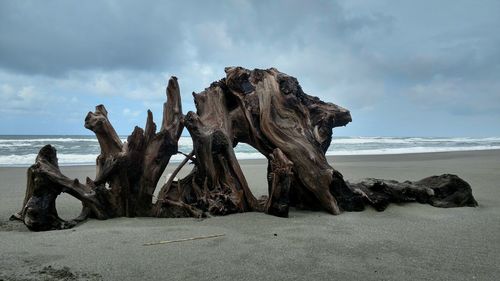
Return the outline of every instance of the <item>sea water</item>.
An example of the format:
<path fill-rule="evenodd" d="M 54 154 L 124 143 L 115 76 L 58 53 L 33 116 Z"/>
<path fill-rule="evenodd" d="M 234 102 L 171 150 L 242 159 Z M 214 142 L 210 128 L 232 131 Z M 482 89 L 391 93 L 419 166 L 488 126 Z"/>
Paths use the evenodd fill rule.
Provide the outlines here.
<path fill-rule="evenodd" d="M 456 137 L 452 138 L 436 137 L 334 137 L 327 155 L 362 155 L 385 154 L 395 154 L 476 150 L 500 149 L 500 137 L 475 138 L 471 137 Z M 83 165 L 94 164 L 96 158 L 100 151 L 99 145 L 95 136 L 88 135 L 82 136 L 57 135 L 49 136 L 40 136 L 13 135 L 9 136 L 0 136 L 0 166 L 28 166 L 34 163 L 35 158 L 40 148 L 47 144 L 53 145 L 57 150 L 60 165 Z M 260 159 L 265 157 L 248 145 L 240 143 L 235 149 L 237 159 Z M 179 142 L 179 151 L 189 153 L 192 149 L 192 142 L 189 136 L 182 136 Z M 179 162 L 185 157 L 179 154 L 172 157 L 171 162 Z M 122 141 L 126 142 L 126 136 L 122 136 Z"/>

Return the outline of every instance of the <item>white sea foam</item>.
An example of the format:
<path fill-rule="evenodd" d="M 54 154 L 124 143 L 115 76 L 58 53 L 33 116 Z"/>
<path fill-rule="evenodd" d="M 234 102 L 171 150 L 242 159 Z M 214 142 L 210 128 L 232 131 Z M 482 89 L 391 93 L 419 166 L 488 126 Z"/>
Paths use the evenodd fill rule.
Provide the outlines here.
<path fill-rule="evenodd" d="M 405 137 L 406 138 L 388 137 L 335 137 L 326 155 L 362 155 L 397 154 L 454 151 L 500 149 L 500 137 L 476 138 L 471 137 L 447 138 Z M 0 136 L 0 166 L 28 166 L 34 163 L 38 149 L 48 143 L 52 144 L 57 148 L 60 165 L 81 165 L 94 164 L 96 156 L 100 151 L 96 138 L 91 137 L 87 138 L 80 136 L 44 136 L 39 138 L 31 136 Z M 234 149 L 238 159 L 261 159 L 265 157 L 248 145 L 241 143 Z M 193 147 L 191 138 L 183 136 L 179 141 L 179 150 L 189 154 Z M 185 157 L 179 154 L 171 157 L 171 162 L 181 162 Z M 127 140 L 122 136 L 122 141 Z"/>
<path fill-rule="evenodd" d="M 335 137 L 332 141 L 332 144 L 359 144 L 378 143 L 408 143 L 408 141 L 404 139 L 381 138 L 373 137 L 374 138 L 362 137 L 357 137 L 355 138 L 343 138 L 335 139 Z"/>
<path fill-rule="evenodd" d="M 370 149 L 354 150 L 349 150 L 327 151 L 326 155 L 339 155 L 372 155 L 395 154 L 425 153 L 442 152 L 465 151 L 472 151 L 485 150 L 500 149 L 500 146 L 473 146 L 469 147 L 418 147 L 396 148 Z"/>
<path fill-rule="evenodd" d="M 33 146 L 33 143 L 14 143 L 16 144 L 8 143 L 0 143 L 0 148 L 5 147 L 5 148 L 16 147 L 28 147 Z"/>
<path fill-rule="evenodd" d="M 59 142 L 97 142 L 97 139 L 89 138 L 37 138 L 29 139 L 31 138 L 19 139 L 8 139 L 3 138 L 5 139 L 0 139 L 0 143 L 20 143 L 18 142 L 25 143 L 42 142 L 46 143 Z"/>
<path fill-rule="evenodd" d="M 348 138 L 333 138 L 332 145 L 339 144 L 369 144 L 373 143 L 386 144 L 413 144 L 423 142 L 423 143 L 434 142 L 450 142 L 455 143 L 459 142 L 472 143 L 477 143 L 500 142 L 500 137 L 478 138 L 469 138 L 465 137 L 453 138 L 433 138 L 411 137 L 406 138 L 388 137 L 352 137 Z"/>
<path fill-rule="evenodd" d="M 406 140 L 413 143 L 418 142 L 446 142 L 459 143 L 457 142 L 464 143 L 475 143 L 479 142 L 481 143 L 496 142 L 500 142 L 500 138 L 498 137 L 478 138 L 466 137 L 444 138 L 429 138 L 414 137 L 410 138 L 407 138 Z"/>
<path fill-rule="evenodd" d="M 189 137 L 181 137 L 178 142 L 178 145 L 181 146 L 188 146 L 192 147 L 193 143 L 192 144 L 192 139 Z"/>
<path fill-rule="evenodd" d="M 96 159 L 97 155 L 85 154 L 57 154 L 59 165 L 77 165 L 94 164 Z M 28 154 L 24 155 L 8 155 L 0 156 L 0 166 L 27 166 L 32 165 L 35 161 L 37 154 Z"/>

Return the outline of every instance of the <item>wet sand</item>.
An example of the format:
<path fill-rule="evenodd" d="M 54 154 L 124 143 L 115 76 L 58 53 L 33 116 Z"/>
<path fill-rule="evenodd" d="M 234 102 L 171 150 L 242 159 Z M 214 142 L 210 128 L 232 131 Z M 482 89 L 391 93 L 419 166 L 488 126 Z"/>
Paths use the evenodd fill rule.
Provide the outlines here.
<path fill-rule="evenodd" d="M 38 233 L 29 232 L 21 223 L 8 221 L 8 217 L 20 208 L 25 190 L 26 168 L 0 168 L 0 280 L 252 280 L 498 280 L 500 259 L 500 150 L 485 151 L 365 156 L 338 156 L 329 158 L 334 167 L 343 173 L 348 180 L 372 177 L 401 180 L 417 180 L 427 176 L 448 173 L 456 174 L 470 183 L 480 207 L 444 209 L 415 203 L 390 206 L 385 212 L 377 212 L 372 209 L 357 213 L 345 213 L 339 216 L 332 216 L 326 213 L 291 210 L 289 219 L 279 218 L 259 213 L 238 214 L 201 220 L 191 219 L 120 218 L 104 221 L 89 220 L 73 229 Z M 241 163 L 253 192 L 257 196 L 267 193 L 267 185 L 265 180 L 266 162 L 259 160 L 248 160 Z M 78 214 L 80 204 L 66 195 L 57 200 L 58 209 L 62 218 L 70 218 Z M 95 169 L 91 166 L 62 167 L 66 175 L 84 180 L 86 176 L 94 177 Z M 225 233 L 223 237 L 144 247 L 142 243 L 209 235 Z M 170 166 L 164 176 L 174 168 Z"/>

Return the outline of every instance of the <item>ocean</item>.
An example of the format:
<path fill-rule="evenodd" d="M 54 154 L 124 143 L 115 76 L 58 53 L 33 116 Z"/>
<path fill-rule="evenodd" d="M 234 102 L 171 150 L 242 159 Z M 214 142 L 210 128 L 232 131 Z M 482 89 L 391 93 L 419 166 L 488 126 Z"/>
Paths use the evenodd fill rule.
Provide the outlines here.
<path fill-rule="evenodd" d="M 360 155 L 416 153 L 473 150 L 500 149 L 500 137 L 475 138 L 471 137 L 457 137 L 453 138 L 435 137 L 335 137 L 326 155 Z M 47 144 L 51 144 L 57 148 L 59 165 L 83 165 L 94 164 L 100 149 L 96 138 L 90 135 L 74 136 L 64 135 L 42 136 L 12 135 L 8 136 L 0 136 L 0 166 L 7 167 L 29 166 L 34 163 L 35 158 L 40 148 Z M 249 146 L 244 144 L 239 144 L 235 149 L 238 159 L 260 159 L 265 157 Z M 179 144 L 179 150 L 188 154 L 192 149 L 192 143 L 190 137 L 181 137 Z M 172 156 L 171 162 L 179 162 L 185 158 L 181 155 Z M 126 136 L 122 136 L 122 141 L 126 141 Z"/>

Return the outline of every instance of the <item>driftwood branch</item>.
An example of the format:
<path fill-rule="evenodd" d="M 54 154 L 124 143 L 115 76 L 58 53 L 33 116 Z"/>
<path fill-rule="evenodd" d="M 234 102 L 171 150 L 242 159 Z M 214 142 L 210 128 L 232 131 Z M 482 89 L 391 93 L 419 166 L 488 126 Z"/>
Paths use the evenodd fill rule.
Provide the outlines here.
<path fill-rule="evenodd" d="M 154 242 L 146 243 L 142 245 L 144 246 L 148 246 L 166 244 L 181 242 L 184 242 L 189 241 L 206 239 L 222 237 L 226 235 L 224 234 L 217 234 L 215 235 L 202 236 L 187 238 L 174 240 L 170 240 Z"/>
<path fill-rule="evenodd" d="M 400 182 L 392 180 L 375 179 L 371 178 L 362 180 L 358 182 L 350 183 L 350 186 L 359 191 L 362 196 L 366 201 L 366 203 L 372 206 L 379 211 L 385 210 L 390 203 L 418 202 L 424 204 L 429 204 L 433 206 L 445 208 L 466 206 L 473 207 L 477 206 L 477 202 L 472 195 L 472 191 L 469 184 L 455 175 L 447 174 L 429 177 L 413 182 L 410 181 Z"/>

